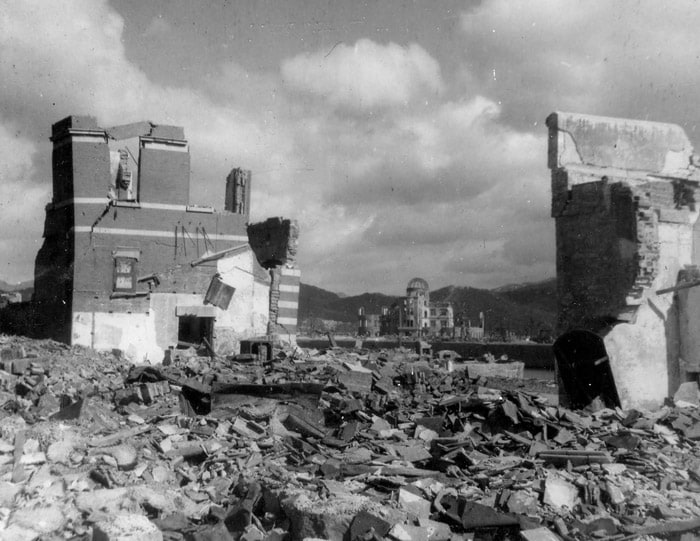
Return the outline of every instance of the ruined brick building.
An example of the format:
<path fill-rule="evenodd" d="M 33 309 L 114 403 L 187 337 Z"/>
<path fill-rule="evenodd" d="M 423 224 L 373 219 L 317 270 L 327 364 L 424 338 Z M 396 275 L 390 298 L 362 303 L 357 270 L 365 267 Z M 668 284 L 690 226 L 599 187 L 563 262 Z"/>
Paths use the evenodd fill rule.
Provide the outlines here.
<path fill-rule="evenodd" d="M 547 118 L 552 191 L 552 215 L 556 221 L 557 264 L 560 339 L 555 343 L 558 365 L 569 397 L 582 404 L 599 394 L 622 407 L 657 407 L 685 381 L 697 381 L 700 370 L 700 289 L 690 287 L 700 261 L 700 227 L 697 204 L 700 170 L 691 143 L 681 126 L 557 112 Z"/>
<path fill-rule="evenodd" d="M 407 286 L 406 295 L 401 301 L 389 308 L 383 309 L 380 321 L 380 333 L 385 335 L 392 334 L 397 334 L 408 337 L 415 337 L 431 335 L 444 335 L 452 333 L 454 326 L 454 314 L 452 304 L 448 302 L 430 301 L 430 291 L 428 283 L 424 279 L 416 277 L 410 280 Z"/>
<path fill-rule="evenodd" d="M 71 116 L 52 125 L 53 199 L 46 209 L 44 242 L 36 258 L 34 300 L 40 308 L 52 336 L 65 342 L 103 349 L 119 348 L 136 360 L 160 361 L 166 348 L 199 343 L 219 352 L 234 352 L 241 338 L 272 334 L 293 340 L 296 330 L 300 272 L 296 263 L 298 229 L 294 222 L 275 218 L 259 224 L 249 225 L 251 172 L 234 168 L 225 184 L 225 210 L 190 205 L 190 153 L 182 128 L 144 122 L 106 129 L 98 127 L 93 117 Z"/>

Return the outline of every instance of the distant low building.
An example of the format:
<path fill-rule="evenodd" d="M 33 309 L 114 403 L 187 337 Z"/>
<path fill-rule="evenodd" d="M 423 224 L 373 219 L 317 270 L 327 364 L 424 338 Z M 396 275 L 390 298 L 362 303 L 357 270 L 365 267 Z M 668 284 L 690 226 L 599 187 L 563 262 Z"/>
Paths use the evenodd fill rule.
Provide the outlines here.
<path fill-rule="evenodd" d="M 382 315 L 378 314 L 366 314 L 363 306 L 358 311 L 358 335 L 370 337 L 379 336 L 381 332 L 381 323 Z"/>
<path fill-rule="evenodd" d="M 22 294 L 19 292 L 4 292 L 0 294 L 0 309 L 8 305 L 8 304 L 21 303 L 23 299 L 22 298 Z"/>

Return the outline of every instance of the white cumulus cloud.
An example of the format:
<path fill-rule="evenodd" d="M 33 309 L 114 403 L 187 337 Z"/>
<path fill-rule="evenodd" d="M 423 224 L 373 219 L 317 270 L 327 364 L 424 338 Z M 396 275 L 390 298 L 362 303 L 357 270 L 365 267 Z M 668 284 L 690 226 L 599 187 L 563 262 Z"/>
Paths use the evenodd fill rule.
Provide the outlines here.
<path fill-rule="evenodd" d="M 345 106 L 361 110 L 402 105 L 406 105 L 417 98 L 432 99 L 440 95 L 444 88 L 439 65 L 418 43 L 404 46 L 393 43 L 384 45 L 362 38 L 353 45 L 338 44 L 329 52 L 318 51 L 293 57 L 282 63 L 282 74 L 285 81 L 291 88 L 323 97 L 333 106 Z"/>

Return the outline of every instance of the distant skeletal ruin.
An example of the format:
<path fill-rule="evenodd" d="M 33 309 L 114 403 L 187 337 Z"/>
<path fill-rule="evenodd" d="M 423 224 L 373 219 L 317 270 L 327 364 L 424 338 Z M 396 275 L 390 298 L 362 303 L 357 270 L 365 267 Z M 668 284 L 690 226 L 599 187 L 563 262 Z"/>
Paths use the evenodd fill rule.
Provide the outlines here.
<path fill-rule="evenodd" d="M 700 289 L 689 286 L 699 285 L 697 266 L 700 261 L 700 226 L 696 201 L 700 177 L 700 163 L 684 130 L 678 125 L 556 112 L 547 118 L 552 189 L 552 215 L 556 221 L 557 268 L 560 336 L 555 345 L 561 381 L 570 401 L 581 406 L 599 395 L 612 406 L 657 408 L 685 382 L 697 382 L 700 369 Z"/>
<path fill-rule="evenodd" d="M 296 262 L 298 228 L 295 222 L 276 218 L 249 226 L 251 172 L 235 168 L 226 179 L 224 212 L 190 204 L 190 153 L 182 128 L 143 122 L 106 129 L 99 127 L 93 117 L 71 116 L 53 125 L 53 198 L 46 210 L 44 242 L 36 258 L 34 299 L 46 334 L 66 342 L 101 349 L 120 349 L 134 359 L 160 362 L 166 349 L 188 344 L 203 345 L 216 352 L 233 352 L 242 338 L 272 334 L 293 340 L 296 332 L 300 272 Z"/>

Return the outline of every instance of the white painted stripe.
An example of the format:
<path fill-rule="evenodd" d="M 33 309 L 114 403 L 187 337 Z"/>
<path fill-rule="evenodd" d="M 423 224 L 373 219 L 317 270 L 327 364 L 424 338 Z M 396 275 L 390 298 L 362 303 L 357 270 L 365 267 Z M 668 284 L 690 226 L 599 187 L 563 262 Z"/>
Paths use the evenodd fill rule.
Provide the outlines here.
<path fill-rule="evenodd" d="M 86 197 L 80 197 L 76 198 L 70 199 L 60 202 L 59 205 L 64 206 L 71 203 L 98 204 L 105 205 L 109 203 L 110 199 L 107 197 L 92 197 L 94 198 Z"/>
<path fill-rule="evenodd" d="M 278 307 L 283 308 L 294 309 L 298 309 L 298 302 L 292 301 L 284 301 L 280 300 L 279 302 L 278 300 Z"/>
<path fill-rule="evenodd" d="M 107 205 L 110 201 L 108 197 L 102 198 L 91 198 L 86 197 L 82 198 L 73 198 L 64 200 L 57 203 L 49 203 L 49 209 L 57 209 L 65 207 L 75 203 L 86 204 L 92 204 Z"/>
<path fill-rule="evenodd" d="M 170 238 L 174 236 L 174 231 L 144 230 L 117 228 L 111 228 L 97 227 L 93 228 L 89 226 L 76 226 L 71 229 L 77 233 L 89 233 L 115 235 L 127 235 L 138 236 L 161 237 Z M 186 238 L 206 239 L 213 240 L 239 241 L 248 242 L 247 236 L 235 235 L 207 234 L 206 236 L 199 233 L 192 232 L 187 234 Z"/>
<path fill-rule="evenodd" d="M 280 293 L 281 292 L 300 293 L 299 292 L 300 287 L 297 285 L 292 285 L 280 284 L 279 289 Z"/>
<path fill-rule="evenodd" d="M 168 143 L 148 141 L 143 141 L 143 147 L 147 149 L 154 149 L 170 151 L 177 152 L 188 152 L 188 148 L 186 144 L 182 143 Z"/>
<path fill-rule="evenodd" d="M 85 142 L 94 143 L 100 141 L 105 141 L 106 137 L 105 137 L 104 133 L 99 133 L 92 135 L 73 135 L 70 140 L 75 143 Z"/>
<path fill-rule="evenodd" d="M 189 205 L 169 204 L 129 201 L 120 201 L 116 200 L 117 206 L 121 203 L 126 207 L 137 208 L 163 210 L 168 210 L 184 212 L 214 213 L 213 207 L 202 207 Z M 105 205 L 109 204 L 110 199 L 106 197 L 102 198 L 78 197 L 69 199 L 53 204 L 52 208 L 56 209 L 75 204 L 88 204 Z"/>
<path fill-rule="evenodd" d="M 296 326 L 297 324 L 297 318 L 283 317 L 278 317 L 277 319 L 277 323 L 283 325 L 291 325 Z"/>
<path fill-rule="evenodd" d="M 284 267 L 281 270 L 281 274 L 284 276 L 295 276 L 300 277 L 301 275 L 301 270 L 299 269 L 292 269 Z"/>
<path fill-rule="evenodd" d="M 85 133 L 83 130 L 80 135 L 74 134 L 71 129 L 71 132 L 60 134 L 58 139 L 53 139 L 54 144 L 54 148 L 59 148 L 71 143 L 102 143 L 106 144 L 107 142 L 106 134 L 102 132 Z"/>
<path fill-rule="evenodd" d="M 167 210 L 186 211 L 187 207 L 186 205 L 172 204 L 151 203 L 143 202 L 139 202 L 140 207 L 146 209 Z"/>

